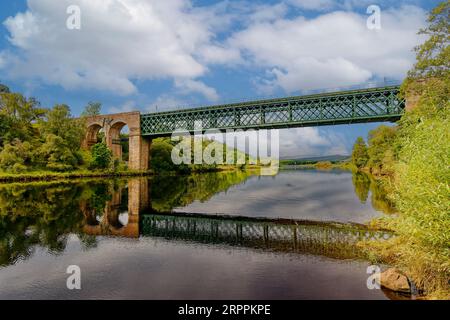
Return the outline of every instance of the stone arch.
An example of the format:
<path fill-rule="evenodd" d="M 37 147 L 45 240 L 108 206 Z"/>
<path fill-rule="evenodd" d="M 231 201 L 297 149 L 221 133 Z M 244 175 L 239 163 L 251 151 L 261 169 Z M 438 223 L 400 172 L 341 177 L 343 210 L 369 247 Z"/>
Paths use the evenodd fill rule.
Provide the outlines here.
<path fill-rule="evenodd" d="M 140 123 L 140 113 L 136 111 L 134 112 L 127 112 L 116 114 L 89 116 L 84 118 L 86 122 L 87 133 L 82 145 L 84 149 L 89 149 L 92 145 L 96 143 L 96 135 L 100 129 L 103 129 L 105 133 L 105 140 L 106 144 L 113 154 L 115 158 L 122 158 L 122 148 L 116 139 L 120 139 L 120 131 L 126 124 L 129 129 L 129 154 L 128 167 L 133 170 L 139 170 L 144 171 L 148 170 L 149 154 L 152 139 L 141 136 Z"/>
<path fill-rule="evenodd" d="M 97 143 L 97 136 L 99 132 L 103 127 L 101 123 L 96 122 L 92 122 L 94 123 L 89 124 L 86 131 L 86 137 L 84 141 L 84 146 L 86 149 L 90 149 L 91 147 Z"/>
<path fill-rule="evenodd" d="M 124 120 L 120 119 L 113 121 L 110 126 L 109 131 L 108 138 L 110 139 L 109 144 L 114 158 L 121 160 L 123 151 L 120 139 L 120 135 L 121 131 L 125 126 L 130 126 Z"/>

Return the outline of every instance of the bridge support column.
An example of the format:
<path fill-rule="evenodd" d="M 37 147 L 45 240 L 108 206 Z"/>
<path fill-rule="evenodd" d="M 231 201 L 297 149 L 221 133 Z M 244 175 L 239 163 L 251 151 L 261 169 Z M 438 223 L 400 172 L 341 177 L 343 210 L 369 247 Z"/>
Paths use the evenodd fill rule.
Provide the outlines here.
<path fill-rule="evenodd" d="M 134 132 L 134 134 L 130 129 L 129 144 L 129 168 L 133 170 L 147 171 L 149 167 L 149 159 L 150 155 L 151 139 L 146 138 L 141 136 L 139 131 L 138 133 Z"/>

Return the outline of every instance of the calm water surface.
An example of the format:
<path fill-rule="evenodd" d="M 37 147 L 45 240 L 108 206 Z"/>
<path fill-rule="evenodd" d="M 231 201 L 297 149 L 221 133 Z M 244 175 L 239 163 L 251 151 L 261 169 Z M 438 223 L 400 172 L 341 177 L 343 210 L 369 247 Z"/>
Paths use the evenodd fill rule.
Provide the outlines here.
<path fill-rule="evenodd" d="M 368 290 L 366 284 L 368 262 L 363 260 L 355 244 L 360 240 L 370 238 L 386 238 L 391 235 L 381 232 L 370 232 L 360 224 L 391 210 L 375 183 L 366 176 L 339 171 L 290 170 L 281 172 L 275 177 L 261 176 L 248 172 L 216 173 L 177 177 L 156 177 L 145 179 L 83 181 L 68 183 L 43 183 L 24 185 L 0 185 L 0 299 L 74 299 L 79 298 L 136 299 L 387 299 L 382 290 Z M 82 290 L 68 290 L 66 268 L 70 265 L 79 265 L 82 275 Z"/>

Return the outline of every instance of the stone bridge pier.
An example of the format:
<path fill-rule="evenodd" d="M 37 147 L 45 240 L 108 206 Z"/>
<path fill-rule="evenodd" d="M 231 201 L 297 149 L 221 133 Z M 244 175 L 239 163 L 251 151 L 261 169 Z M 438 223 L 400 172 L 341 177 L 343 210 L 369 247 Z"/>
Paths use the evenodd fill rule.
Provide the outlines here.
<path fill-rule="evenodd" d="M 85 118 L 87 130 L 85 139 L 82 144 L 82 148 L 89 150 L 93 145 L 97 143 L 97 136 L 100 130 L 103 130 L 105 137 L 105 143 L 112 152 L 114 159 L 122 159 L 122 147 L 120 137 L 120 133 L 123 127 L 127 125 L 129 129 L 129 156 L 128 167 L 133 170 L 137 170 L 144 171 L 148 170 L 148 166 L 151 143 L 151 139 L 141 136 L 140 117 L 140 112 L 130 112 L 107 115 L 90 116 Z"/>

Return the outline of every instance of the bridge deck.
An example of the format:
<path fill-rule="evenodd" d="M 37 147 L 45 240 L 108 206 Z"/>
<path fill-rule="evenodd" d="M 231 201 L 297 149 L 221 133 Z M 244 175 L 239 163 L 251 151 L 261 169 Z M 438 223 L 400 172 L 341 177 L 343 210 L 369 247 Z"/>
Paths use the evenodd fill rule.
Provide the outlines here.
<path fill-rule="evenodd" d="M 215 129 L 268 129 L 358 123 L 388 121 L 397 121 L 401 116 L 405 107 L 405 101 L 398 96 L 400 86 L 388 86 L 376 88 L 336 92 L 265 100 L 260 100 L 198 108 L 187 109 L 165 112 L 141 114 L 141 134 L 145 136 L 168 136 L 178 129 L 183 129 L 190 132 L 194 132 L 195 122 L 201 121 L 202 130 Z"/>

